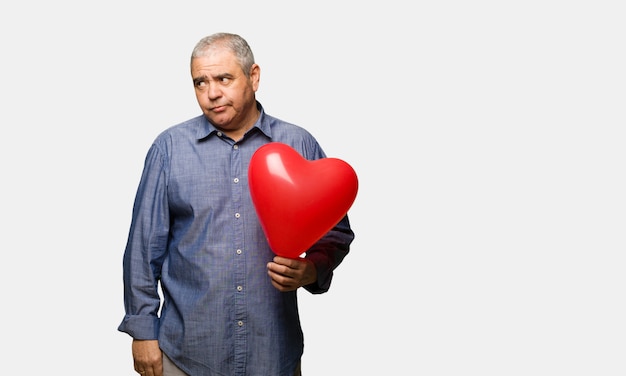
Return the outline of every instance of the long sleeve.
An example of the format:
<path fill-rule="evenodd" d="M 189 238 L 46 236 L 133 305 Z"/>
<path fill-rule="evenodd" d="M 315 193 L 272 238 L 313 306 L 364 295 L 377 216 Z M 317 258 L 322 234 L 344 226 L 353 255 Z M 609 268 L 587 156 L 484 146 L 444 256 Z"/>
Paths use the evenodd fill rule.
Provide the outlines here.
<path fill-rule="evenodd" d="M 159 328 L 157 316 L 161 303 L 158 291 L 158 284 L 161 274 L 161 269 L 167 248 L 169 225 L 169 211 L 167 201 L 166 181 L 167 177 L 163 155 L 154 144 L 147 153 L 144 168 L 137 192 L 133 209 L 132 220 L 123 260 L 124 302 L 126 314 L 118 329 L 138 339 L 157 339 Z"/>
<path fill-rule="evenodd" d="M 317 282 L 310 285 L 304 286 L 306 290 L 314 294 L 319 294 L 327 292 L 330 287 L 334 271 L 341 263 L 350 250 L 350 245 L 354 239 L 354 233 L 350 226 L 347 214 L 338 224 L 307 251 L 306 258 L 314 262 L 317 269 Z"/>

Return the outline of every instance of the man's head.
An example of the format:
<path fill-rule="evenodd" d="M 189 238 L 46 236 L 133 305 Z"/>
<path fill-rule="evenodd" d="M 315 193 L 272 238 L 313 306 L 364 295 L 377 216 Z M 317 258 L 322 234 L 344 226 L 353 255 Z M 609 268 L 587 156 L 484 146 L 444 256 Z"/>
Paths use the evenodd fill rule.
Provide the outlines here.
<path fill-rule="evenodd" d="M 212 124 L 237 141 L 254 123 L 258 117 L 255 95 L 258 88 L 260 76 L 260 67 L 255 63 L 253 54 L 247 42 L 237 34 L 217 33 L 201 39 L 196 45 L 192 53 L 190 65 L 197 100 L 203 112 Z"/>

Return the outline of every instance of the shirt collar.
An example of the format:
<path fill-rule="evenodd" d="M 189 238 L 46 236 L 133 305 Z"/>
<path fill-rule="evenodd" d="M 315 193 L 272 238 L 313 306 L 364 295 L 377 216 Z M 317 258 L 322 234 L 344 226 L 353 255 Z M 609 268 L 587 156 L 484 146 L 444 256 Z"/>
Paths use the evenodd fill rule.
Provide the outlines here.
<path fill-rule="evenodd" d="M 271 129 L 269 120 L 266 115 L 263 107 L 259 101 L 256 101 L 257 108 L 261 114 L 254 125 L 251 130 L 256 128 L 263 133 L 268 137 L 271 138 Z M 198 129 L 196 137 L 199 140 L 206 138 L 213 134 L 215 134 L 220 131 L 206 118 L 207 117 L 202 115 L 200 121 L 200 125 Z"/>

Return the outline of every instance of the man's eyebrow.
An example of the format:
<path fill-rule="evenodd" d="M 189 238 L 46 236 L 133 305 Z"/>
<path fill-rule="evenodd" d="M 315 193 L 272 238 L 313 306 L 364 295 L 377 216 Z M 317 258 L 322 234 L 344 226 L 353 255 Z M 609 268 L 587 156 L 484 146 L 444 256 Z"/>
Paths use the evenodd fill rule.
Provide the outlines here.
<path fill-rule="evenodd" d="M 215 76 L 215 77 L 219 79 L 220 78 L 234 78 L 235 76 L 229 73 L 222 73 Z"/>
<path fill-rule="evenodd" d="M 193 79 L 193 83 L 195 84 L 206 81 L 207 80 L 207 76 L 205 75 L 201 75 L 203 76 L 194 77 Z"/>
<path fill-rule="evenodd" d="M 215 79 L 219 79 L 226 78 L 231 79 L 235 77 L 233 74 L 227 73 L 221 73 L 214 76 Z M 209 80 L 207 75 L 203 75 L 193 78 L 194 85 L 195 84 Z"/>

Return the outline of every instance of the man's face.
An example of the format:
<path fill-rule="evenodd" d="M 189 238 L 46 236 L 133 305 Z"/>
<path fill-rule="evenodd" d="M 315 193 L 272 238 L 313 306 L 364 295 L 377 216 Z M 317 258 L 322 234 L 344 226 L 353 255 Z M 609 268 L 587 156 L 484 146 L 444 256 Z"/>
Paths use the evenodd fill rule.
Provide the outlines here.
<path fill-rule="evenodd" d="M 206 117 L 218 128 L 227 133 L 247 130 L 256 121 L 256 103 L 254 94 L 258 88 L 260 70 L 256 63 L 252 68 L 250 78 L 246 77 L 231 50 L 217 47 L 212 49 L 204 56 L 193 59 L 191 63 L 191 74 L 193 79 L 197 101 Z"/>

